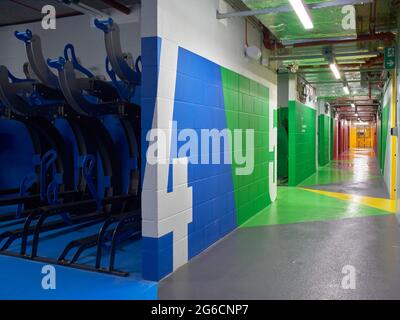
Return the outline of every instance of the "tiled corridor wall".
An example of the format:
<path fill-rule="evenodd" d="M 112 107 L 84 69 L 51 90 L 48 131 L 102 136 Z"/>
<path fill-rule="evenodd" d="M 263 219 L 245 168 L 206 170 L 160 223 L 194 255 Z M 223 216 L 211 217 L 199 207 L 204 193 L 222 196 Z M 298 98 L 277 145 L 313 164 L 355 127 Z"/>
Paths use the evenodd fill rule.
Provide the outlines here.
<path fill-rule="evenodd" d="M 297 101 L 289 101 L 289 183 L 288 181 L 289 186 L 295 186 L 308 177 L 316 172 L 316 110 Z"/>
<path fill-rule="evenodd" d="M 329 152 L 330 146 L 330 129 L 331 119 L 329 116 L 321 114 L 318 118 L 318 134 L 319 132 L 318 139 L 318 162 L 320 166 L 323 166 L 329 163 L 330 159 L 329 158 L 330 150 Z"/>

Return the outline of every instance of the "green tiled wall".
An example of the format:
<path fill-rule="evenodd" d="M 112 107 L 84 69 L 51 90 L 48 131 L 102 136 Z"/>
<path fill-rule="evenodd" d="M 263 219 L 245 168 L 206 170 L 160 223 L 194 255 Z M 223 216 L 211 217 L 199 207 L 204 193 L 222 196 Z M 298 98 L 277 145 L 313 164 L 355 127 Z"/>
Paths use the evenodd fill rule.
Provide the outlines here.
<path fill-rule="evenodd" d="M 296 101 L 289 101 L 289 173 L 288 186 L 296 186 L 305 179 L 316 172 L 316 110 L 309 107 Z"/>
<path fill-rule="evenodd" d="M 386 150 L 387 138 L 389 122 L 389 117 L 390 103 L 383 107 L 381 122 L 380 147 L 380 158 L 379 156 L 380 162 L 380 166 L 383 173 L 384 170 L 386 155 Z"/>
<path fill-rule="evenodd" d="M 318 136 L 318 162 L 320 166 L 323 166 L 329 163 L 329 155 L 330 141 L 329 137 L 330 133 L 330 119 L 331 118 L 326 115 L 319 115 Z"/>
<path fill-rule="evenodd" d="M 288 178 L 288 107 L 282 107 L 278 109 L 278 165 L 277 163 L 278 171 L 278 178 Z"/>
<path fill-rule="evenodd" d="M 331 131 L 330 148 L 331 151 L 330 156 L 330 160 L 333 160 L 334 158 L 334 144 L 335 126 L 335 122 L 334 118 L 331 118 L 330 122 L 331 124 L 330 131 Z"/>
<path fill-rule="evenodd" d="M 269 192 L 269 182 L 268 163 L 273 157 L 273 153 L 269 153 L 269 88 L 227 69 L 222 68 L 222 78 L 227 125 L 230 130 L 239 129 L 254 129 L 254 172 L 250 175 L 236 175 L 236 169 L 237 167 L 235 163 L 232 164 L 232 170 L 234 185 L 235 200 L 238 225 L 242 224 L 255 214 L 271 203 Z M 231 147 L 232 158 L 235 152 L 241 152 L 240 147 Z M 276 126 L 277 119 L 275 115 L 274 121 Z"/>

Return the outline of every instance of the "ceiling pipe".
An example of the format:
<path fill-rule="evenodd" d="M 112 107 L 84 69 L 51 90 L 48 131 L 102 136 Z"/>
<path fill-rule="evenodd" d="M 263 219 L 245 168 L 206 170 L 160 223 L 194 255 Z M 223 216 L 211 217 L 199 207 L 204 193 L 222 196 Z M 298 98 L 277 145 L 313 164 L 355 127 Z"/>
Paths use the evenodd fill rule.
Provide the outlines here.
<path fill-rule="evenodd" d="M 374 104 L 379 102 L 378 101 L 377 99 L 373 99 L 357 98 L 343 98 L 337 97 L 339 98 L 334 98 L 333 100 L 337 101 L 336 106 L 337 104 L 341 104 L 348 103 L 349 105 L 352 103 L 362 102 L 366 102 L 370 104 Z"/>
<path fill-rule="evenodd" d="M 360 110 L 359 107 L 361 106 L 357 105 L 356 108 L 345 106 L 331 106 L 334 108 L 339 112 L 354 112 L 357 108 L 357 112 L 359 113 L 363 113 L 363 114 L 367 113 L 371 113 L 375 112 L 377 108 L 373 107 L 369 108 L 366 110 Z"/>
<path fill-rule="evenodd" d="M 107 18 L 110 16 L 109 15 L 97 9 L 79 1 L 72 2 L 65 0 L 57 0 L 59 3 L 74 10 L 83 14 L 87 14 L 87 15 L 99 18 Z"/>
<path fill-rule="evenodd" d="M 368 59 L 364 65 L 366 67 L 370 67 L 377 64 L 383 64 L 384 60 L 384 56 L 382 55 Z"/>
<path fill-rule="evenodd" d="M 374 61 L 374 63 L 366 64 L 369 62 L 365 63 L 348 63 L 344 64 L 338 63 L 338 67 L 343 68 L 361 68 L 364 66 L 370 66 L 376 64 L 382 64 L 382 62 L 378 61 Z M 330 66 L 328 64 L 324 64 L 322 65 L 305 65 L 300 67 L 303 69 L 304 72 L 304 69 L 313 69 L 326 68 Z M 374 59 L 373 57 L 372 59 Z"/>
<path fill-rule="evenodd" d="M 300 48 L 316 46 L 330 46 L 340 44 L 376 41 L 386 41 L 390 42 L 395 40 L 395 34 L 391 32 L 384 32 L 364 35 L 360 35 L 353 39 L 331 40 L 325 40 L 313 41 L 298 43 L 291 45 L 284 46 L 282 43 L 277 41 L 273 39 L 268 29 L 264 29 L 263 33 L 264 35 L 264 45 L 267 49 L 272 50 L 276 48 L 280 49 L 285 47 L 296 48 Z"/>
<path fill-rule="evenodd" d="M 271 62 L 272 61 L 293 60 L 301 60 L 316 59 L 320 59 L 325 58 L 325 55 L 321 53 L 321 54 L 308 55 L 284 56 L 285 55 L 278 56 L 274 56 L 270 57 Z M 375 57 L 381 54 L 381 52 L 377 51 L 368 51 L 370 52 L 356 53 L 342 53 L 334 54 L 332 55 L 336 58 L 347 57 L 366 57 L 364 56 L 371 57 Z"/>
<path fill-rule="evenodd" d="M 370 108 L 361 108 L 361 111 L 358 107 L 358 113 L 369 113 L 374 112 L 378 109 L 376 107 L 372 107 Z M 354 112 L 355 109 L 351 107 L 342 108 L 338 107 L 334 107 L 337 109 L 341 112 Z"/>
<path fill-rule="evenodd" d="M 353 106 L 351 105 L 356 103 L 338 103 L 337 103 L 335 104 L 331 104 L 332 107 L 340 107 L 338 108 L 345 107 L 349 107 Z M 365 104 L 361 104 L 357 103 L 357 106 L 363 108 L 367 108 L 379 106 L 379 104 L 377 103 Z"/>
<path fill-rule="evenodd" d="M 131 13 L 131 9 L 125 5 L 115 0 L 101 0 L 102 2 L 119 11 L 127 15 L 128 15 Z"/>
<path fill-rule="evenodd" d="M 333 40 L 334 41 L 325 40 L 308 42 L 302 43 L 298 43 L 291 46 L 289 47 L 299 48 L 303 47 L 320 46 L 327 46 L 331 45 L 358 42 L 381 41 L 393 41 L 395 40 L 395 36 L 393 33 L 389 32 L 383 32 L 381 33 L 372 34 L 364 35 L 360 35 L 353 39 Z"/>
<path fill-rule="evenodd" d="M 308 83 L 313 84 L 336 84 L 343 83 L 343 80 L 327 80 L 325 81 L 311 81 Z M 358 83 L 363 80 L 347 80 L 348 83 Z M 380 80 L 370 80 L 369 82 L 371 85 L 375 83 L 379 83 L 382 81 Z"/>
<path fill-rule="evenodd" d="M 349 69 L 345 69 L 341 68 L 341 72 L 344 73 L 361 72 L 359 73 L 376 72 L 380 72 L 384 71 L 383 68 L 365 68 Z M 330 68 L 319 68 L 322 70 L 310 71 L 300 69 L 298 72 L 298 73 L 305 74 L 316 74 L 331 73 L 331 72 Z"/>

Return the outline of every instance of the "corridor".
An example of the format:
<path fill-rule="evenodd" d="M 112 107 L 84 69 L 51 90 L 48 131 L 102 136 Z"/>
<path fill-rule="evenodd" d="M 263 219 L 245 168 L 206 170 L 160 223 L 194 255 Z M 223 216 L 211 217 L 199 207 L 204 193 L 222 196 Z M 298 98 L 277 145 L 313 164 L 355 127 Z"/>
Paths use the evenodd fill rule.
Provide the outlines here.
<path fill-rule="evenodd" d="M 297 187 L 278 187 L 278 200 L 260 212 L 231 234 L 181 268 L 159 284 L 159 299 L 166 299 L 394 299 L 400 297 L 400 233 L 396 219 L 394 201 L 390 200 L 378 168 L 377 160 L 372 149 L 350 149 L 338 159 L 319 169 L 317 173 L 305 180 Z M 356 275 L 355 289 L 343 289 L 342 281 L 346 274 L 341 272 L 345 266 L 355 267 Z"/>

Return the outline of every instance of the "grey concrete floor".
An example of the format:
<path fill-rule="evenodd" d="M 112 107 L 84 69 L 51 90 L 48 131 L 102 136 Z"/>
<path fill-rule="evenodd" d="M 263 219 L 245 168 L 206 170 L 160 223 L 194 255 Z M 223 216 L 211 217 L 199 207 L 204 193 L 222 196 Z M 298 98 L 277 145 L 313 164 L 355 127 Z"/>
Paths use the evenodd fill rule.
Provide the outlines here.
<path fill-rule="evenodd" d="M 159 299 L 165 299 L 377 299 L 400 299 L 400 230 L 396 217 L 392 215 L 348 219 L 239 229 L 197 257 L 159 284 Z M 356 270 L 356 289 L 343 289 L 341 284 L 344 276 L 341 269 L 346 265 L 352 265 Z"/>
<path fill-rule="evenodd" d="M 307 186 L 308 189 L 322 190 L 326 191 L 342 193 L 373 197 L 389 199 L 390 197 L 382 177 L 378 177 L 376 178 L 364 181 L 351 182 L 347 183 L 334 183 L 325 185 L 321 185 Z"/>

